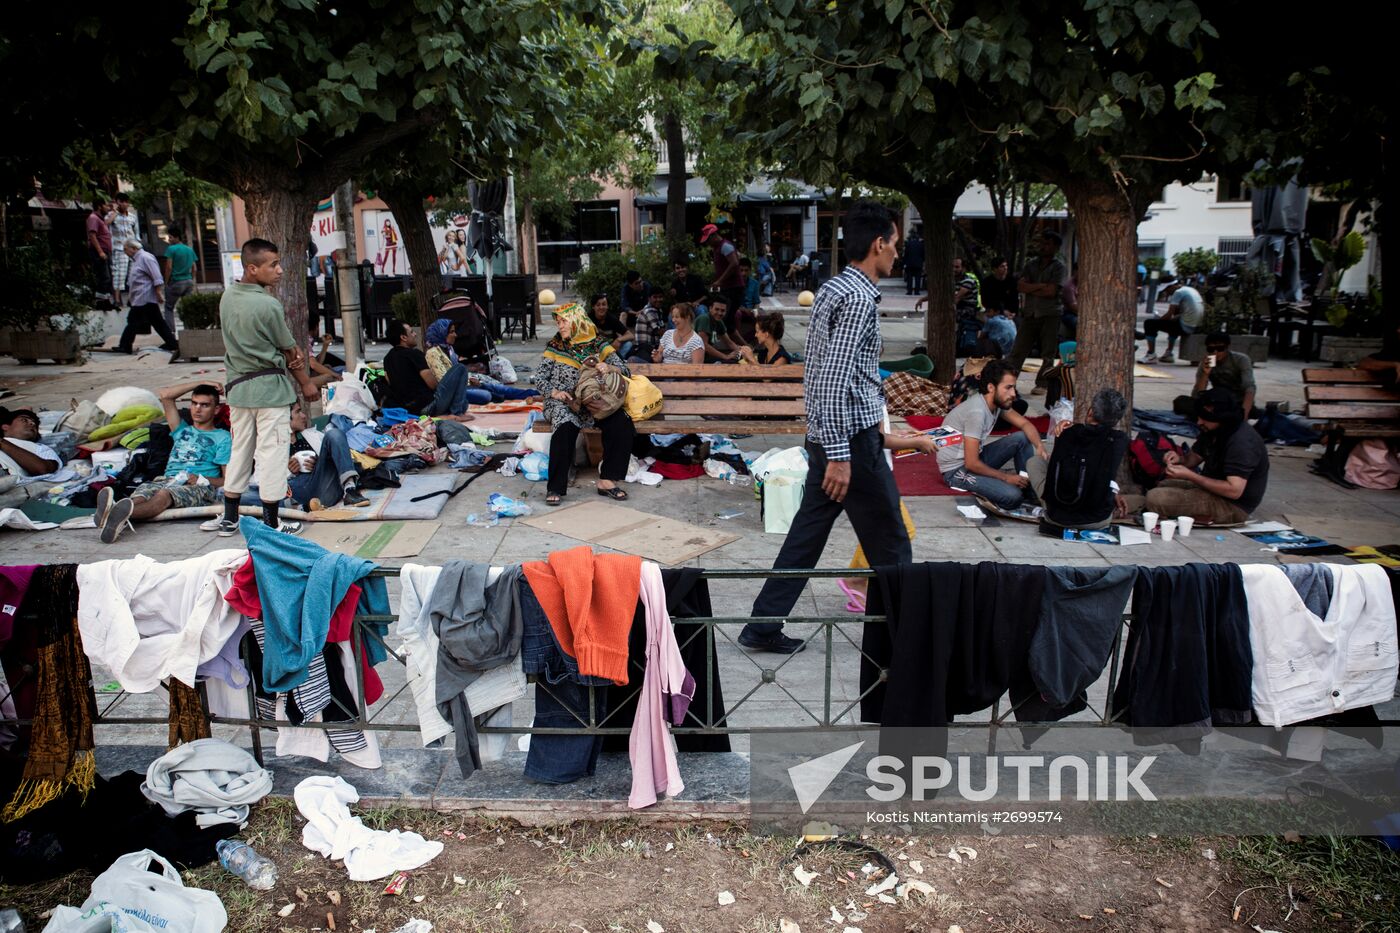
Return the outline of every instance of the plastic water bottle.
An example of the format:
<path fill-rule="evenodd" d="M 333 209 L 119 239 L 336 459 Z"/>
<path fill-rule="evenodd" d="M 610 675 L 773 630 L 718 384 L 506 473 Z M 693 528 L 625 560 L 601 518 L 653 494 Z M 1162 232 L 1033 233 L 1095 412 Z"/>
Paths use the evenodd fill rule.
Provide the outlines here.
<path fill-rule="evenodd" d="M 735 471 L 731 471 L 724 476 L 725 480 L 729 485 L 739 487 L 747 487 L 751 486 L 752 480 L 750 476 L 746 474 L 742 474 Z"/>
<path fill-rule="evenodd" d="M 227 870 L 243 879 L 251 889 L 263 891 L 271 890 L 275 886 L 277 879 L 277 869 L 274 863 L 258 854 L 254 849 L 245 842 L 234 839 L 217 841 L 216 848 L 220 863 Z"/>

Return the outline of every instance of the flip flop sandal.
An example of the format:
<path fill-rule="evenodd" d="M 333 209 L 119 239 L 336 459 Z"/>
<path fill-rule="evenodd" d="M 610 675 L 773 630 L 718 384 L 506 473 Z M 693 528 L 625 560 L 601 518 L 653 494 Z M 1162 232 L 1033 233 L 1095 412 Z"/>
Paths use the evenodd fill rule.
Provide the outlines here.
<path fill-rule="evenodd" d="M 845 607 L 845 611 L 856 613 L 864 613 L 866 610 L 866 595 L 848 586 L 845 580 L 839 580 L 838 585 L 843 592 L 848 596 L 848 602 Z"/>
<path fill-rule="evenodd" d="M 563 496 L 558 494 L 548 494 L 545 499 L 545 503 L 547 506 L 556 507 L 562 504 L 562 500 Z"/>
<path fill-rule="evenodd" d="M 610 498 L 616 501 L 626 501 L 629 497 L 627 493 L 616 486 L 609 489 L 599 488 L 596 490 L 598 495 Z"/>

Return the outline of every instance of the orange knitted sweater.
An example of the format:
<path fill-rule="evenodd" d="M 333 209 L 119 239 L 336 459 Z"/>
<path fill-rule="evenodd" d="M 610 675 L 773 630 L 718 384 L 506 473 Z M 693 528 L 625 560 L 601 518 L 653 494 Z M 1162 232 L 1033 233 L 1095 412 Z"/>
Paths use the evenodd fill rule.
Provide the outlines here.
<path fill-rule="evenodd" d="M 580 674 L 606 678 L 618 685 L 628 684 L 628 641 L 639 597 L 641 557 L 614 553 L 595 555 L 588 546 L 550 553 L 546 561 L 524 563 L 522 569 L 563 650 L 578 661 Z"/>

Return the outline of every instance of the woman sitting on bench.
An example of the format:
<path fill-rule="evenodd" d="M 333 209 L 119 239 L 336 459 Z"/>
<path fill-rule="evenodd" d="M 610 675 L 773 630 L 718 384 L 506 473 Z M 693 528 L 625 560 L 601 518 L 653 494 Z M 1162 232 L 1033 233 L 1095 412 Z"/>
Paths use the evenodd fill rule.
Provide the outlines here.
<path fill-rule="evenodd" d="M 756 348 L 740 347 L 741 359 L 751 364 L 768 365 L 785 365 L 794 362 L 791 356 L 781 343 L 784 331 L 784 320 L 781 312 L 774 311 L 759 316 L 755 323 L 755 338 Z"/>
<path fill-rule="evenodd" d="M 658 348 L 653 352 L 653 361 L 657 363 L 676 364 L 703 364 L 705 355 L 704 342 L 694 329 L 694 311 L 689 303 L 681 302 L 672 306 L 670 318 L 675 326 L 663 334 Z"/>
<path fill-rule="evenodd" d="M 583 368 L 589 364 L 602 369 L 613 366 L 624 375 L 631 375 L 606 336 L 600 336 L 588 313 L 575 302 L 556 308 L 553 314 L 559 333 L 548 342 L 536 375 L 536 385 L 544 395 L 543 414 L 552 424 L 549 458 L 546 505 L 557 506 L 567 492 L 579 431 L 596 426 L 602 433 L 603 455 L 597 487 L 598 494 L 619 501 L 627 499 L 627 493 L 617 485 L 626 477 L 635 430 L 624 406 L 597 422 L 579 405 L 574 394 Z"/>

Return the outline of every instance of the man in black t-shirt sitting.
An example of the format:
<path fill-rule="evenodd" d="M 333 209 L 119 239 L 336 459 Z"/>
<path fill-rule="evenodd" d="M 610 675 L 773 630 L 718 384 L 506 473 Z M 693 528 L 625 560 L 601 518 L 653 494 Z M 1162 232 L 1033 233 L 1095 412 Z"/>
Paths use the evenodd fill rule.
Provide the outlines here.
<path fill-rule="evenodd" d="M 474 420 L 466 411 L 468 406 L 465 395 L 469 387 L 466 366 L 454 366 L 440 383 L 428 365 L 425 353 L 419 347 L 418 331 L 406 322 L 395 320 L 389 324 L 388 336 L 393 345 L 384 358 L 383 363 L 389 386 L 384 406 L 402 408 L 415 415 L 428 414 L 462 422 Z"/>
<path fill-rule="evenodd" d="M 1157 512 L 1163 519 L 1185 515 L 1193 517 L 1198 523 L 1219 525 L 1244 523 L 1264 497 L 1268 481 L 1269 461 L 1267 448 L 1262 438 L 1244 418 L 1239 397 L 1225 388 L 1210 388 L 1197 395 L 1194 401 L 1197 420 L 1202 432 L 1193 450 L 1183 455 L 1171 451 L 1164 456 L 1166 479 L 1148 492 L 1142 505 L 1146 511 Z M 1123 496 L 1127 510 L 1133 512 L 1141 497 Z"/>

